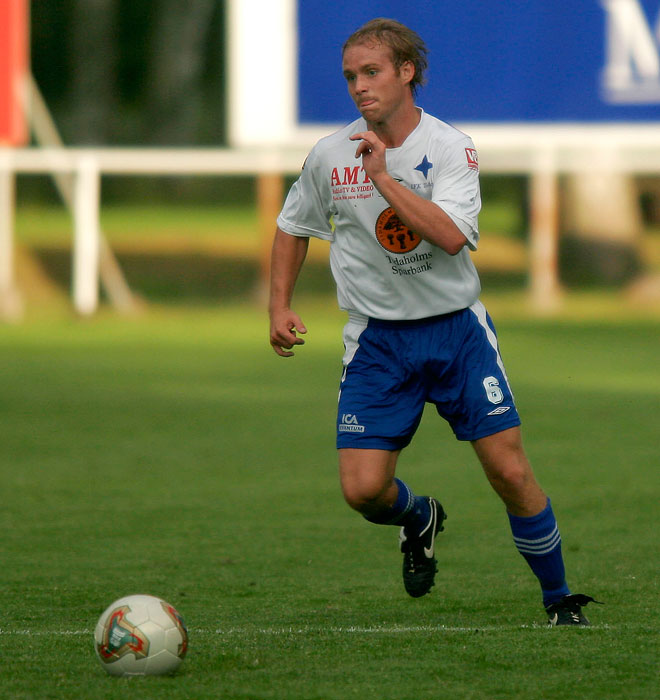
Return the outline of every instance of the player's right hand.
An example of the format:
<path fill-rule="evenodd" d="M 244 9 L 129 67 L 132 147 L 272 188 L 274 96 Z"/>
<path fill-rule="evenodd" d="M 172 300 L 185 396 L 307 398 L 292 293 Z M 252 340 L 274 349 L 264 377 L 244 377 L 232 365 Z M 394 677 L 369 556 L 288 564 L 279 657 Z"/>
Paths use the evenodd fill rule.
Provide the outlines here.
<path fill-rule="evenodd" d="M 295 354 L 290 349 L 295 345 L 303 345 L 306 341 L 296 334 L 304 334 L 308 331 L 299 316 L 289 309 L 279 312 L 271 312 L 270 337 L 270 342 L 273 349 L 277 354 L 283 357 L 289 357 Z"/>

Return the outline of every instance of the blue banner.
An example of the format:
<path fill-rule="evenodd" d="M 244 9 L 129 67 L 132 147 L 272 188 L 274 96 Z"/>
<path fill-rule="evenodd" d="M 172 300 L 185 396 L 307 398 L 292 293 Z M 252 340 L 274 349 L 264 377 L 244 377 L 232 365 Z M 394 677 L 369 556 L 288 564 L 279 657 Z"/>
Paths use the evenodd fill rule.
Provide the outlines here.
<path fill-rule="evenodd" d="M 361 1 L 298 0 L 299 77 L 298 90 L 300 124 L 346 123 L 358 116 L 341 74 L 341 48 L 346 38 L 363 23 L 375 17 L 392 17 L 418 31 L 430 50 L 427 83 L 420 91 L 416 102 L 433 115 L 450 122 L 605 122 L 660 121 L 660 0 L 441 0 L 405 3 L 401 0 Z"/>

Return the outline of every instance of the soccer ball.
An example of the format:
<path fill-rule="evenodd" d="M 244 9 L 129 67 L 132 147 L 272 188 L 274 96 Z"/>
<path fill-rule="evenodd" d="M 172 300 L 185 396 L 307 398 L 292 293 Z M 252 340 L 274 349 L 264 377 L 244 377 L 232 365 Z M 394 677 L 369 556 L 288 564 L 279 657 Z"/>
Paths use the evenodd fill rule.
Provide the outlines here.
<path fill-rule="evenodd" d="M 180 665 L 187 651 L 188 641 L 187 630 L 183 619 L 174 607 L 157 597 L 146 595 L 131 595 L 116 600 L 101 614 L 95 629 L 95 649 L 101 664 L 108 673 L 115 676 L 160 675 L 173 673 Z"/>

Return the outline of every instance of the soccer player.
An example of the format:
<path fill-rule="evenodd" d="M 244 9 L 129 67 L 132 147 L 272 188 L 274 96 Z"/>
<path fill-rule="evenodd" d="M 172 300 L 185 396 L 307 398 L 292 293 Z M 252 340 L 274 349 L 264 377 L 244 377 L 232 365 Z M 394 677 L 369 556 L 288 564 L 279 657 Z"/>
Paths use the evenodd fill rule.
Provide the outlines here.
<path fill-rule="evenodd" d="M 425 44 L 414 31 L 395 21 L 381 18 L 369 22 L 348 37 L 342 50 L 343 75 L 361 118 L 315 144 L 277 219 L 271 266 L 270 342 L 277 355 L 290 357 L 294 346 L 304 344 L 305 324 L 291 308 L 294 287 L 312 236 L 329 241 L 331 265 L 340 307 L 348 312 L 337 422 L 337 443 L 342 492 L 347 503 L 372 523 L 400 526 L 404 588 L 413 598 L 425 595 L 433 585 L 437 567 L 433 545 L 447 515 L 437 498 L 415 495 L 409 485 L 396 477 L 397 459 L 417 430 L 425 403 L 432 402 L 460 440 L 471 442 L 488 480 L 506 507 L 514 542 L 539 580 L 550 625 L 588 625 L 582 608 L 592 597 L 572 594 L 566 583 L 560 536 L 550 501 L 538 484 L 523 449 L 519 419 L 491 320 L 479 298 L 480 283 L 469 253 L 477 247 L 480 200 L 477 153 L 469 137 L 416 107 L 415 96 L 427 65 Z"/>

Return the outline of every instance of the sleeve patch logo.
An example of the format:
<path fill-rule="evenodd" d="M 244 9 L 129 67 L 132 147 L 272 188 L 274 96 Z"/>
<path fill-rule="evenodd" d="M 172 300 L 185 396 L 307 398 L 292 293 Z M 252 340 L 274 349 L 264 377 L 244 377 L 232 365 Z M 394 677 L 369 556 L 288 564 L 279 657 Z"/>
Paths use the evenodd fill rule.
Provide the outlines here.
<path fill-rule="evenodd" d="M 470 148 L 465 148 L 466 158 L 467 156 L 467 162 L 468 168 L 479 171 L 478 155 L 476 149 Z"/>

